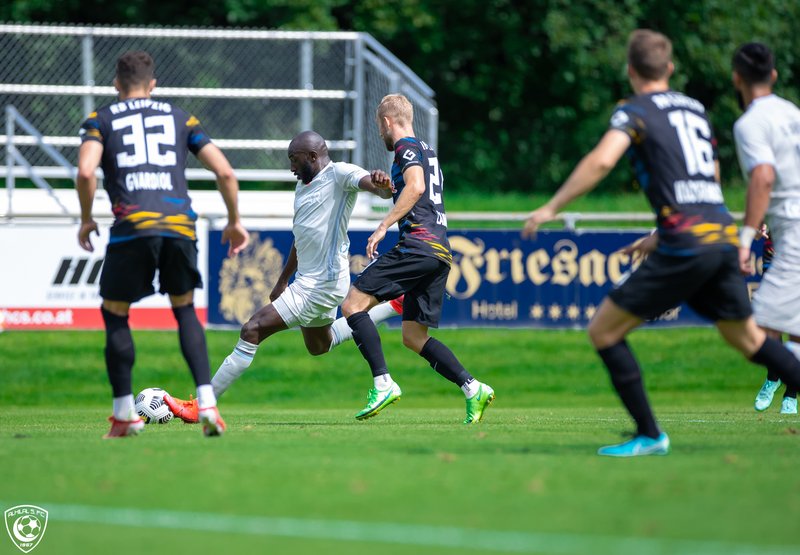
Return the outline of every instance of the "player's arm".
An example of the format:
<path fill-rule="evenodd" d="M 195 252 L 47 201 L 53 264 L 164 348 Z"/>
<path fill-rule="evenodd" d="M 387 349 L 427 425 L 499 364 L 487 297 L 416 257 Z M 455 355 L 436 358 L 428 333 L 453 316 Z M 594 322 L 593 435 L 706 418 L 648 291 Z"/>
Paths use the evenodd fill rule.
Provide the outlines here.
<path fill-rule="evenodd" d="M 751 256 L 750 251 L 752 243 L 758 232 L 768 208 L 770 196 L 775 179 L 775 157 L 765 128 L 759 125 L 748 125 L 739 120 L 734 126 L 734 138 L 736 143 L 737 155 L 748 183 L 746 198 L 745 214 L 743 226 L 740 230 L 740 238 L 739 259 L 741 271 L 746 274 L 752 274 L 753 269 L 750 261 Z"/>
<path fill-rule="evenodd" d="M 222 233 L 222 243 L 229 242 L 228 257 L 237 254 L 245 248 L 249 242 L 249 237 L 248 233 L 241 223 L 238 208 L 238 194 L 239 188 L 238 181 L 230 164 L 220 149 L 210 142 L 202 147 L 196 156 L 204 166 L 215 174 L 217 187 L 223 198 L 227 210 L 228 222 Z"/>
<path fill-rule="evenodd" d="M 541 224 L 553 220 L 558 212 L 573 200 L 585 194 L 594 188 L 614 167 L 631 144 L 630 136 L 621 130 L 615 129 L 610 129 L 604 135 L 595 148 L 582 159 L 564 183 L 546 204 L 532 212 L 527 219 L 522 233 L 524 237 L 534 237 L 537 230 Z"/>
<path fill-rule="evenodd" d="M 759 236 L 759 232 L 769 206 L 770 196 L 775 180 L 775 171 L 773 165 L 764 163 L 755 166 L 750 173 L 746 197 L 746 205 L 743 226 L 740 232 L 740 247 L 739 258 L 741 271 L 746 274 L 751 274 L 750 253 L 753 240 Z"/>
<path fill-rule="evenodd" d="M 360 180 L 358 185 L 360 189 L 371 193 L 385 199 L 391 198 L 392 194 L 392 186 L 390 176 L 381 170 L 373 170 L 369 176 L 365 176 Z"/>
<path fill-rule="evenodd" d="M 274 301 L 281 295 L 288 285 L 289 279 L 295 274 L 297 267 L 297 255 L 294 241 L 285 265 L 274 287 L 269 296 L 271 301 Z"/>
<path fill-rule="evenodd" d="M 96 171 L 100 163 L 104 148 L 101 142 L 94 140 L 86 140 L 81 145 L 78 156 L 78 168 L 76 182 L 76 187 L 79 199 L 81 214 L 81 222 L 78 234 L 78 238 L 81 248 L 90 252 L 94 251 L 90 236 L 93 231 L 99 235 L 97 224 L 92 217 L 92 208 L 97 186 Z"/>
<path fill-rule="evenodd" d="M 388 228 L 395 224 L 407 214 L 415 205 L 424 193 L 426 188 L 423 168 L 419 165 L 407 166 L 403 173 L 403 178 L 405 182 L 405 187 L 397 199 L 393 208 L 385 217 L 376 230 L 368 239 L 366 253 L 370 259 L 375 258 L 377 244 L 384 238 Z"/>

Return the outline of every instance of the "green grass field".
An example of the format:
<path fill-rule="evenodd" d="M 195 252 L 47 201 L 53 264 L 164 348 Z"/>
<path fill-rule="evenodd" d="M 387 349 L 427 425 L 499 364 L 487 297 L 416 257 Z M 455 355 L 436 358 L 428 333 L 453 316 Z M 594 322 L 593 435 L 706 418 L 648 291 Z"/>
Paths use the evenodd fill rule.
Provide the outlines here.
<path fill-rule="evenodd" d="M 7 332 L 0 335 L 0 459 L 3 469 L 0 508 L 33 503 L 51 511 L 46 533 L 35 554 L 184 552 L 374 554 L 502 553 L 597 554 L 799 553 L 797 532 L 800 527 L 800 418 L 778 414 L 779 399 L 767 413 L 755 414 L 751 404 L 764 374 L 724 346 L 712 330 L 643 330 L 632 335 L 658 417 L 673 441 L 670 456 L 615 461 L 594 455 L 598 446 L 619 440 L 632 427 L 611 390 L 604 372 L 581 331 L 443 330 L 437 333 L 479 378 L 492 384 L 499 396 L 480 426 L 462 427 L 464 400 L 460 391 L 433 372 L 423 360 L 402 348 L 397 329 L 381 333 L 393 376 L 403 386 L 404 398 L 372 421 L 356 422 L 352 415 L 362 406 L 372 378 L 352 343 L 318 359 L 305 355 L 299 333 L 282 333 L 263 344 L 250 371 L 220 401 L 230 429 L 223 438 L 204 439 L 198 427 L 174 423 L 150 426 L 136 439 L 102 441 L 111 404 L 102 358 L 102 332 Z M 193 390 L 173 333 L 138 332 L 134 389 L 158 385 L 181 397 Z M 232 349 L 236 332 L 209 332 L 209 349 L 214 366 Z M 7 537 L 0 541 L 0 553 L 18 552 Z"/>

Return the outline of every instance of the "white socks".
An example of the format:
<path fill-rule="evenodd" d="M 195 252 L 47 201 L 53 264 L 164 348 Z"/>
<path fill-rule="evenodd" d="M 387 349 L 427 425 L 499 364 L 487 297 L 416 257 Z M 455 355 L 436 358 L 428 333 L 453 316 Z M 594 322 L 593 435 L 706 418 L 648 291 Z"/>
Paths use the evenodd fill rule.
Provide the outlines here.
<path fill-rule="evenodd" d="M 213 386 L 209 384 L 197 386 L 197 393 L 198 405 L 199 409 L 203 409 L 216 406 L 216 397 L 214 393 Z"/>
<path fill-rule="evenodd" d="M 467 398 L 470 398 L 477 394 L 479 390 L 481 383 L 477 380 L 473 379 L 461 386 L 461 388 Z"/>
<path fill-rule="evenodd" d="M 213 377 L 211 383 L 213 387 L 212 395 L 219 397 L 227 390 L 232 383 L 242 375 L 252 362 L 258 346 L 243 340 L 240 338 L 231 354 L 225 359 Z M 202 408 L 202 402 L 200 399 L 200 391 L 198 387 L 198 402 Z"/>
<path fill-rule="evenodd" d="M 340 317 L 331 326 L 332 342 L 329 350 L 348 340 L 352 339 L 352 331 L 344 317 Z M 377 325 L 390 318 L 399 315 L 388 302 L 384 302 L 377 305 L 367 312 L 373 322 Z"/>
<path fill-rule="evenodd" d="M 389 373 L 388 373 L 377 376 L 374 377 L 374 388 L 381 391 L 385 391 L 391 387 L 394 383 L 392 378 Z"/>
<path fill-rule="evenodd" d="M 134 398 L 132 394 L 113 398 L 113 415 L 116 420 L 123 420 L 127 421 L 132 420 L 137 417 L 135 410 Z"/>

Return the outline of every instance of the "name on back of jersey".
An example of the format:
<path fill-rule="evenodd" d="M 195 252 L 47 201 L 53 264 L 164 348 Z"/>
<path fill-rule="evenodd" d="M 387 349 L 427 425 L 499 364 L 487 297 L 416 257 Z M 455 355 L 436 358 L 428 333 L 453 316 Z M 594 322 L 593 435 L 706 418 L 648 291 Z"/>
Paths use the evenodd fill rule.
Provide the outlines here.
<path fill-rule="evenodd" d="M 653 95 L 652 98 L 653 103 L 661 110 L 672 108 L 689 108 L 700 113 L 705 113 L 705 108 L 702 103 L 693 98 L 686 96 L 682 94 L 669 92 L 670 93 L 665 93 Z"/>
<path fill-rule="evenodd" d="M 126 188 L 130 191 L 143 190 L 173 190 L 173 186 L 171 173 L 167 172 L 143 172 L 132 172 L 125 175 Z"/>
<path fill-rule="evenodd" d="M 156 101 L 149 99 L 130 99 L 132 100 L 123 101 L 109 106 L 111 113 L 115 115 L 131 110 L 135 110 L 139 109 L 148 108 L 166 113 L 172 113 L 172 108 L 169 103 Z"/>
<path fill-rule="evenodd" d="M 680 204 L 723 204 L 724 200 L 720 185 L 714 181 L 698 180 L 679 180 L 674 182 L 674 187 L 676 199 Z"/>

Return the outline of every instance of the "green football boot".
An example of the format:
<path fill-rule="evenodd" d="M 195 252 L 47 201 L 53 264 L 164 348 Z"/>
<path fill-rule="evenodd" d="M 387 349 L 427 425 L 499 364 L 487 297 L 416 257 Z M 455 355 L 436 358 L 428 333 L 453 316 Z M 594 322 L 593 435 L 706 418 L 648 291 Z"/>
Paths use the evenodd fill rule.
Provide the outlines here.
<path fill-rule="evenodd" d="M 495 398 L 494 390 L 486 384 L 481 383 L 478 392 L 472 397 L 466 399 L 466 417 L 463 424 L 471 424 L 480 422 L 486 409 Z"/>
<path fill-rule="evenodd" d="M 402 392 L 399 386 L 394 382 L 389 389 L 383 390 L 379 390 L 375 388 L 370 389 L 368 395 L 368 402 L 365 408 L 358 412 L 355 417 L 358 420 L 364 420 L 375 416 L 385 408 L 400 399 Z"/>

